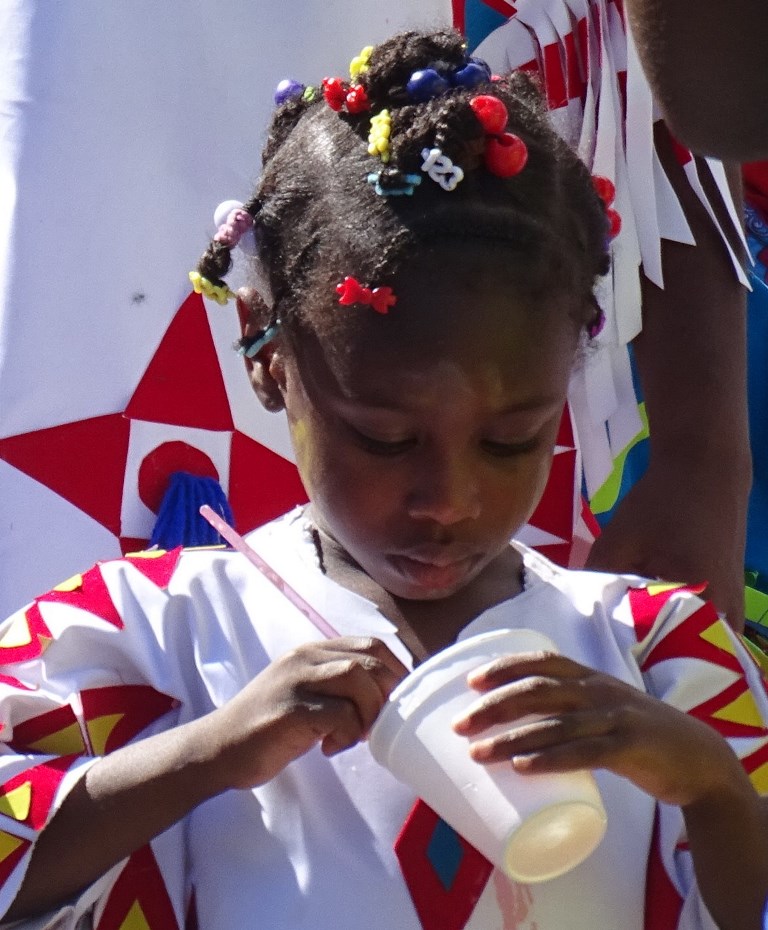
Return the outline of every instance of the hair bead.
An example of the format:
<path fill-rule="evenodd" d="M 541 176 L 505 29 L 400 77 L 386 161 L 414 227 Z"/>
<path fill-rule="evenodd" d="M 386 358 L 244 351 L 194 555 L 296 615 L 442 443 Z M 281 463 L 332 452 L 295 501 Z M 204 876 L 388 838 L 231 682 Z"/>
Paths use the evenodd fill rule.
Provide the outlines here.
<path fill-rule="evenodd" d="M 391 131 L 391 115 L 388 109 L 384 109 L 377 114 L 371 117 L 368 141 L 368 151 L 370 155 L 379 157 L 384 162 L 388 162 L 390 157 L 389 150 L 389 143 Z"/>
<path fill-rule="evenodd" d="M 485 132 L 490 135 L 497 135 L 504 131 L 508 122 L 508 112 L 504 103 L 498 98 L 491 95 L 480 95 L 470 100 L 470 106 Z"/>
<path fill-rule="evenodd" d="M 275 88 L 274 97 L 275 106 L 279 106 L 291 99 L 297 98 L 303 95 L 306 89 L 304 84 L 292 79 L 282 79 Z"/>
<path fill-rule="evenodd" d="M 514 134 L 506 132 L 501 134 L 488 137 L 486 142 L 485 161 L 488 170 L 502 178 L 510 178 L 520 173 L 524 168 L 528 159 L 528 150 L 524 141 Z"/>
<path fill-rule="evenodd" d="M 351 81 L 356 81 L 360 74 L 368 69 L 370 58 L 375 46 L 369 45 L 363 48 L 360 53 L 351 60 L 349 69 Z"/>
<path fill-rule="evenodd" d="M 424 103 L 433 98 L 446 93 L 450 88 L 450 82 L 435 69 L 431 67 L 415 71 L 411 76 L 406 86 L 407 93 L 412 101 L 418 103 Z"/>
<path fill-rule="evenodd" d="M 491 77 L 489 68 L 483 61 L 471 59 L 464 67 L 457 70 L 452 77 L 452 83 L 456 86 L 472 89 L 480 84 L 489 82 Z"/>

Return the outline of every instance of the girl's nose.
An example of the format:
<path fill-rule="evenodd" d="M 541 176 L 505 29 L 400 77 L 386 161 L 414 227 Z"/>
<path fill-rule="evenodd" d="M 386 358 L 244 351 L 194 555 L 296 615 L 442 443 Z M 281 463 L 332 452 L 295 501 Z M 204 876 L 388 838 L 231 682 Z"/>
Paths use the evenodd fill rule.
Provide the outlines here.
<path fill-rule="evenodd" d="M 411 491 L 408 502 L 408 516 L 419 519 L 430 519 L 443 525 L 451 525 L 467 519 L 476 519 L 481 513 L 481 501 L 477 477 L 471 468 L 461 463 L 442 462 L 438 463 L 433 462 L 425 468 L 417 484 Z"/>

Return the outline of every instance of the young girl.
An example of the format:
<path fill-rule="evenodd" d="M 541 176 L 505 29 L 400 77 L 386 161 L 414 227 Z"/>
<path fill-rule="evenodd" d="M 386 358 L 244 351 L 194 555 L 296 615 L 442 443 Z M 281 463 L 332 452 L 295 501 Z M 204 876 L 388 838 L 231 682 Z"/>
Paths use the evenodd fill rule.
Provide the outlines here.
<path fill-rule="evenodd" d="M 611 219 L 586 169 L 552 131 L 526 78 L 497 79 L 450 33 L 401 35 L 353 59 L 350 80 L 327 79 L 319 89 L 282 84 L 257 193 L 221 226 L 194 279 L 203 291 L 224 301 L 231 249 L 253 225 L 256 242 L 251 289 L 239 304 L 245 329 L 241 345 L 255 390 L 267 410 L 285 409 L 311 504 L 250 535 L 249 542 L 265 566 L 228 550 L 158 552 L 102 564 L 37 600 L 3 628 L 0 904 L 7 920 L 26 919 L 26 927 L 186 928 L 507 928 L 631 930 L 635 928 L 758 928 L 768 885 L 768 846 L 756 786 L 765 782 L 768 704 L 757 668 L 713 610 L 689 590 L 635 578 L 561 570 L 509 541 L 533 511 L 546 481 L 574 359 L 600 323 L 591 288 L 607 267 L 606 238 Z M 584 864 L 552 882 L 520 887 L 498 874 L 373 760 L 364 739 L 388 696 L 410 667 L 461 637 L 499 627 L 535 627 L 553 638 L 560 654 L 507 655 L 469 679 L 479 698 L 456 726 L 476 761 L 509 762 L 521 773 L 594 769 L 609 818 L 606 837 Z M 516 728 L 516 720 L 533 712 L 540 722 Z"/>

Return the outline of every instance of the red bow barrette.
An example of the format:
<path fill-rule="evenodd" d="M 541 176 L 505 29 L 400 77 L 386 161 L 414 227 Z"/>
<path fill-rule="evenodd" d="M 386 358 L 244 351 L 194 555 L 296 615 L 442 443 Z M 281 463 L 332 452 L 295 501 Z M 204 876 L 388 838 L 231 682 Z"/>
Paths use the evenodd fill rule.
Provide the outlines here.
<path fill-rule="evenodd" d="M 339 304 L 348 305 L 358 304 L 369 305 L 378 313 L 387 314 L 390 308 L 397 302 L 397 298 L 390 287 L 386 286 L 372 289 L 362 286 L 354 277 L 348 276 L 336 286 L 336 290 L 339 295 Z"/>

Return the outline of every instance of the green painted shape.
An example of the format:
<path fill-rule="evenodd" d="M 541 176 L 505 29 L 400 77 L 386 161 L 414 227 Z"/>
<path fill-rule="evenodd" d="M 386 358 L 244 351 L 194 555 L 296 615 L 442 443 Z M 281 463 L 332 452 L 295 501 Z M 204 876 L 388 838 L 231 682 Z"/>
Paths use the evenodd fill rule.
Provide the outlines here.
<path fill-rule="evenodd" d="M 751 587 L 745 585 L 745 615 L 747 619 L 765 626 L 768 628 L 768 594 Z"/>
<path fill-rule="evenodd" d="M 649 428 L 645 402 L 638 404 L 638 410 L 643 426 L 638 433 L 619 454 L 615 459 L 613 470 L 604 483 L 590 500 L 590 508 L 595 515 L 610 511 L 616 504 L 619 496 L 626 458 L 633 447 L 649 436 Z"/>

